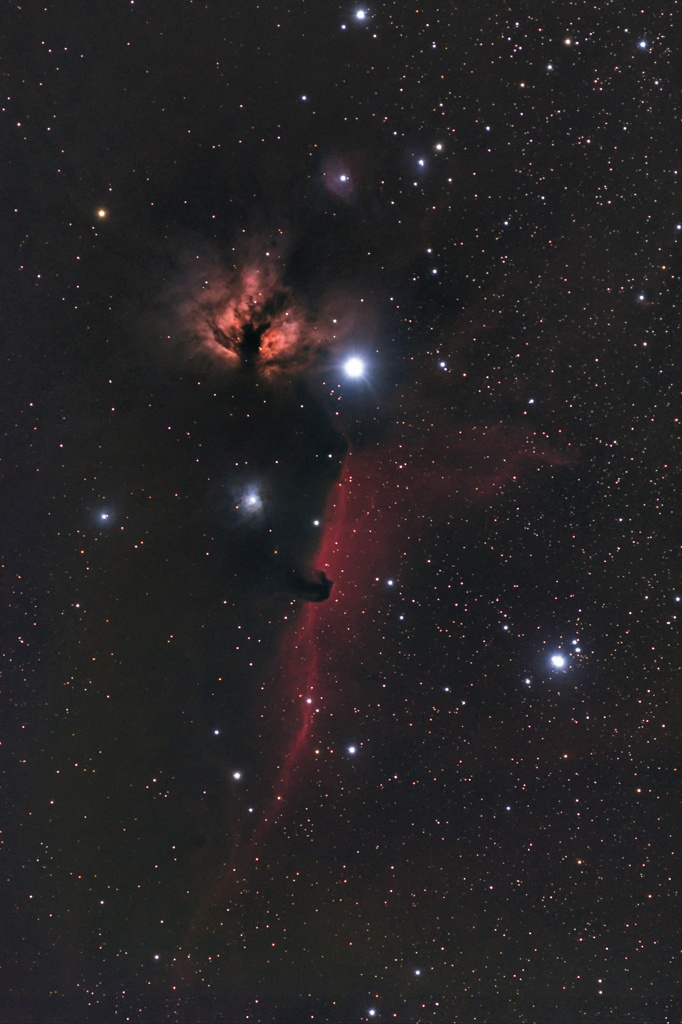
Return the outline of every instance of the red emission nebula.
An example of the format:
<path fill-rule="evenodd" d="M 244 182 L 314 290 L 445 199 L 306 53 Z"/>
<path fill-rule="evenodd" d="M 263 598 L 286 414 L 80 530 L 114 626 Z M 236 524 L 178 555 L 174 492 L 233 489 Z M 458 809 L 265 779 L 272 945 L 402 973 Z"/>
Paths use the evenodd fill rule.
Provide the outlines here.
<path fill-rule="evenodd" d="M 251 244 L 246 254 L 233 265 L 228 265 L 220 254 L 212 250 L 184 254 L 179 261 L 178 273 L 162 298 L 165 345 L 180 360 L 207 365 L 220 374 L 247 367 L 267 379 L 298 375 L 331 358 L 342 342 L 352 334 L 365 334 L 373 329 L 372 318 L 361 297 L 330 287 L 320 294 L 314 308 L 296 296 L 284 276 L 284 242 L 280 239 L 279 245 Z"/>
<path fill-rule="evenodd" d="M 328 600 L 314 603 L 298 601 L 280 636 L 279 647 L 260 683 L 259 738 L 271 787 L 252 816 L 234 806 L 229 813 L 229 852 L 206 883 L 187 937 L 188 944 L 235 895 L 253 870 L 264 870 L 271 836 L 283 814 L 306 799 L 306 783 L 318 754 L 330 752 L 345 707 L 363 702 L 359 661 L 355 652 L 372 647 L 377 626 L 370 613 L 377 583 L 399 570 L 403 551 L 420 545 L 436 524 L 473 505 L 493 502 L 500 491 L 543 466 L 562 466 L 576 462 L 573 455 L 558 452 L 532 432 L 505 426 L 468 423 L 451 426 L 452 413 L 430 409 L 430 423 L 418 416 L 396 423 L 371 447 L 347 452 L 339 477 L 330 489 L 314 562 L 335 583 Z M 212 364 L 229 372 L 242 370 L 274 380 L 310 372 L 319 359 L 336 366 L 361 327 L 368 331 L 373 317 L 354 299 L 325 296 L 317 314 L 304 307 L 282 281 L 279 260 L 267 253 L 260 261 L 253 259 L 241 271 L 227 271 L 216 257 L 196 258 L 175 297 L 174 341 L 193 358 L 201 354 Z"/>
<path fill-rule="evenodd" d="M 451 440 L 440 440 L 438 455 L 425 462 L 406 442 L 390 442 L 372 451 L 348 452 L 341 477 L 330 493 L 317 560 L 335 584 L 328 602 L 302 602 L 280 640 L 280 647 L 261 686 L 262 749 L 270 752 L 272 788 L 249 835 L 236 828 L 231 837 L 232 853 L 209 885 L 189 933 L 193 933 L 227 905 L 255 869 L 265 871 L 271 832 L 285 813 L 306 800 L 306 781 L 320 752 L 331 753 L 335 721 L 344 720 L 343 708 L 362 700 L 361 670 L 354 652 L 371 646 L 377 626 L 367 612 L 377 577 L 384 579 L 399 563 L 404 546 L 420 542 L 431 521 L 476 502 L 489 502 L 505 487 L 541 465 L 566 465 L 574 460 L 536 442 L 531 435 L 474 426 L 457 430 Z"/>

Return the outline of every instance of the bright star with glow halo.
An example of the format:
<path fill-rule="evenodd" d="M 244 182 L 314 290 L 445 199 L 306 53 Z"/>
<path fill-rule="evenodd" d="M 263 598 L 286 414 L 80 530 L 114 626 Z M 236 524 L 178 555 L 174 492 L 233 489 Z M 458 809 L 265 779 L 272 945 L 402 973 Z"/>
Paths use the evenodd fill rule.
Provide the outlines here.
<path fill-rule="evenodd" d="M 254 486 L 242 494 L 239 505 L 245 513 L 252 515 L 259 513 L 263 507 L 263 500 L 258 490 Z"/>
<path fill-rule="evenodd" d="M 348 377 L 357 379 L 364 375 L 365 367 L 364 361 L 355 356 L 348 358 L 344 364 L 344 371 Z"/>

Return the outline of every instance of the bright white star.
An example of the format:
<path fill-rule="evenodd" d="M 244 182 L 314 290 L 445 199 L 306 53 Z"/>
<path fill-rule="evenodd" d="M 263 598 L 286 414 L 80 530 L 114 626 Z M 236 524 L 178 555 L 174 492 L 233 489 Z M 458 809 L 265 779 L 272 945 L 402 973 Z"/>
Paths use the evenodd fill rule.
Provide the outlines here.
<path fill-rule="evenodd" d="M 363 376 L 365 368 L 364 361 L 357 357 L 351 357 L 344 363 L 344 370 L 347 376 L 351 378 L 359 378 Z"/>
<path fill-rule="evenodd" d="M 263 501 L 259 491 L 255 488 L 251 488 L 243 493 L 238 506 L 246 513 L 253 515 L 261 511 L 263 507 Z"/>
<path fill-rule="evenodd" d="M 553 667 L 558 668 L 562 668 L 566 666 L 567 660 L 565 656 L 561 654 L 554 654 L 551 658 L 551 663 Z"/>

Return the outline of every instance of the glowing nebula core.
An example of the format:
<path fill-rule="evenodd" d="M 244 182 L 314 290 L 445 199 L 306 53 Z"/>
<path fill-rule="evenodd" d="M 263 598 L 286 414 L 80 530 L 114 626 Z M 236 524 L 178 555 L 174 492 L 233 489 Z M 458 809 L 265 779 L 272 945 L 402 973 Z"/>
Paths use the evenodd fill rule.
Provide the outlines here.
<path fill-rule="evenodd" d="M 272 244 L 250 242 L 244 255 L 230 267 L 218 252 L 186 253 L 181 258 L 177 276 L 162 296 L 164 347 L 182 361 L 199 361 L 219 370 L 249 369 L 265 376 L 293 375 L 309 369 L 335 350 L 366 315 L 367 310 L 357 308 L 351 295 L 328 292 L 320 296 L 315 309 L 297 294 L 285 278 L 285 259 Z"/>

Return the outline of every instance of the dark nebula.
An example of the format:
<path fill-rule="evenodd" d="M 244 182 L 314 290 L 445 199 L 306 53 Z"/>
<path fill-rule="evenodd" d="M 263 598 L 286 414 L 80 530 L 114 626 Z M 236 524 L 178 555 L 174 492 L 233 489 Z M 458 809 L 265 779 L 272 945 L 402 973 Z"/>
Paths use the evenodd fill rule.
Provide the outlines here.
<path fill-rule="evenodd" d="M 323 571 L 316 574 L 314 579 L 307 579 L 294 570 L 289 574 L 293 593 L 297 596 L 309 601 L 316 602 L 327 600 L 330 595 L 333 584 L 333 582 L 328 579 Z"/>

